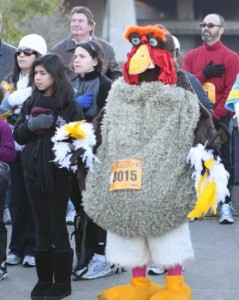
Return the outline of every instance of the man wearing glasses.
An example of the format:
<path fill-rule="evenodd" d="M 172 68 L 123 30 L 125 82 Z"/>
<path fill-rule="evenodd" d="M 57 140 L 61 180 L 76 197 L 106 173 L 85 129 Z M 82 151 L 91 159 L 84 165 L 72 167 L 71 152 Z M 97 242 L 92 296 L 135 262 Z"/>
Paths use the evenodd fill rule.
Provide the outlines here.
<path fill-rule="evenodd" d="M 225 22 L 223 17 L 217 14 L 209 14 L 204 18 L 203 23 L 200 24 L 201 30 L 201 35 L 204 42 L 203 45 L 188 52 L 185 57 L 182 67 L 185 70 L 197 76 L 197 77 L 203 86 L 213 104 L 213 119 L 215 127 L 217 128 L 219 123 L 223 123 L 228 127 L 231 119 L 231 115 L 228 110 L 224 107 L 226 100 L 238 73 L 239 73 L 239 59 L 237 54 L 227 47 L 221 42 L 221 36 L 223 35 L 225 27 Z M 220 219 L 220 224 L 230 224 L 234 223 L 232 213 L 231 198 L 226 196 L 226 199 L 220 199 L 224 202 L 221 206 Z M 221 155 L 222 161 L 227 171 L 231 174 L 230 155 L 230 139 L 221 146 Z"/>

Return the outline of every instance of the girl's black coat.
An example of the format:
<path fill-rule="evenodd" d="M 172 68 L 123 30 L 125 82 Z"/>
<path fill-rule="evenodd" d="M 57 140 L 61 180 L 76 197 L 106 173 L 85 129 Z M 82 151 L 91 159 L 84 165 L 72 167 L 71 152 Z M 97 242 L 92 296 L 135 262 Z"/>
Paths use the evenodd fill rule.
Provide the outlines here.
<path fill-rule="evenodd" d="M 14 139 L 21 145 L 25 145 L 25 146 L 22 152 L 22 162 L 25 173 L 36 174 L 36 165 L 37 149 L 40 142 L 42 136 L 37 134 L 29 129 L 27 125 L 28 119 L 31 114 L 31 110 L 33 105 L 29 98 L 23 104 L 18 118 L 14 130 Z M 63 109 L 59 109 L 58 113 L 58 117 L 61 121 L 61 125 L 71 122 L 82 120 L 83 118 L 82 112 L 80 106 L 76 102 L 72 100 L 68 105 L 68 106 Z"/>

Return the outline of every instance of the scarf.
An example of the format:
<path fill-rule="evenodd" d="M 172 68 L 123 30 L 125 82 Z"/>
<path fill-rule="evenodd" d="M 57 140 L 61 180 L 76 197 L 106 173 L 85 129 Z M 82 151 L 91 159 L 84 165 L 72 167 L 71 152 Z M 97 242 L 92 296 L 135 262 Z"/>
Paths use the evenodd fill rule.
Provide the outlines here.
<path fill-rule="evenodd" d="M 36 170 L 37 177 L 36 180 L 36 187 L 42 191 L 46 192 L 50 192 L 54 190 L 54 187 L 52 171 L 52 165 L 51 161 L 54 159 L 52 150 L 53 144 L 50 138 L 54 135 L 56 128 L 57 112 L 56 101 L 55 97 L 51 96 L 45 96 L 39 93 L 36 97 L 36 99 L 32 107 L 31 114 L 32 117 L 36 117 L 38 115 L 42 113 L 49 115 L 54 115 L 55 118 L 52 127 L 49 129 L 40 129 L 35 133 L 39 135 L 39 141 L 38 143 L 36 157 L 37 155 Z"/>

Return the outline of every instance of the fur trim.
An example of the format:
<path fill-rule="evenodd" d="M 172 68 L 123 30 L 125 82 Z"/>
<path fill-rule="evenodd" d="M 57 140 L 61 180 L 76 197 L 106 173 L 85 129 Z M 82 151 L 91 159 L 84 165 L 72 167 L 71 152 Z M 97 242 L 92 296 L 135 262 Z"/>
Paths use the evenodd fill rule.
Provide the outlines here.
<path fill-rule="evenodd" d="M 127 267 L 131 267 L 142 266 L 147 264 L 152 260 L 150 255 L 146 238 L 139 237 L 137 238 L 126 238 L 110 232 L 107 232 L 106 255 L 108 261 L 113 264 L 117 264 L 121 266 Z"/>
<path fill-rule="evenodd" d="M 151 237 L 147 240 L 151 251 L 152 262 L 157 265 L 165 267 L 167 269 L 173 267 L 177 265 L 182 265 L 186 262 L 194 259 L 194 253 L 192 245 L 188 223 L 185 223 L 178 228 L 170 232 L 159 238 Z"/>
<path fill-rule="evenodd" d="M 94 171 L 93 161 L 99 162 L 98 158 L 93 154 L 93 149 L 96 144 L 96 140 L 92 124 L 82 121 L 77 122 L 71 122 L 57 129 L 55 134 L 52 138 L 53 144 L 54 142 L 53 151 L 56 158 L 52 161 L 55 163 L 61 168 L 66 168 L 75 172 L 77 171 L 77 165 L 72 165 L 71 158 L 75 151 L 79 149 L 83 149 L 83 153 L 80 156 L 83 162 L 88 169 L 92 172 Z"/>
<path fill-rule="evenodd" d="M 160 28 L 155 25 L 141 26 L 137 26 L 131 26 L 126 29 L 123 36 L 125 40 L 129 40 L 131 34 L 137 33 L 141 35 L 152 34 L 156 37 L 158 37 L 163 40 L 165 40 L 165 30 L 164 30 Z"/>
<path fill-rule="evenodd" d="M 168 268 L 178 265 L 181 265 L 194 258 L 194 253 L 191 241 L 189 229 L 187 222 L 178 228 L 160 237 L 136 238 L 125 238 L 110 232 L 107 233 L 107 237 L 106 252 L 107 260 L 113 264 L 118 264 L 127 267 L 136 267 L 145 265 L 152 262 L 163 267 Z"/>
<path fill-rule="evenodd" d="M 191 170 L 186 164 L 186 158 L 192 144 L 195 130 L 199 117 L 199 109 L 197 97 L 191 93 L 175 86 L 165 85 L 159 82 L 142 83 L 138 86 L 132 86 L 125 83 L 122 79 L 118 79 L 113 85 L 108 97 L 106 107 L 106 112 L 103 120 L 102 131 L 103 142 L 98 149 L 97 155 L 102 162 L 101 166 L 96 165 L 96 175 L 88 174 L 86 181 L 86 190 L 83 194 L 83 203 L 86 213 L 100 226 L 107 230 L 120 235 L 129 237 L 136 236 L 162 235 L 184 223 L 188 212 L 193 206 L 195 198 L 191 178 Z M 129 190 L 108 192 L 109 183 L 113 162 L 121 159 L 141 159 L 143 163 L 143 171 L 142 190 Z"/>
<path fill-rule="evenodd" d="M 187 160 L 195 170 L 192 175 L 192 177 L 195 181 L 195 188 L 197 192 L 197 196 L 199 199 L 196 204 L 195 208 L 189 215 L 190 218 L 199 218 L 206 214 L 210 209 L 216 215 L 218 203 L 225 201 L 226 196 L 230 196 L 228 188 L 229 173 L 225 169 L 223 165 L 219 156 L 215 156 L 213 149 L 207 150 L 205 145 L 199 144 L 195 147 L 191 148 L 188 155 Z M 207 188 L 211 185 L 210 189 Z"/>

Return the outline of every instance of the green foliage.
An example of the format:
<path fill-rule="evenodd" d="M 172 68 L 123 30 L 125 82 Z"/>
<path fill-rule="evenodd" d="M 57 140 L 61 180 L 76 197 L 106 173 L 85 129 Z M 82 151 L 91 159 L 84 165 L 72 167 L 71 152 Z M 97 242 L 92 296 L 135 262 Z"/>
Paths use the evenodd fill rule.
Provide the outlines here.
<path fill-rule="evenodd" d="M 54 13 L 59 13 L 62 6 L 62 1 L 58 0 L 11 0 L 0 0 L 0 10 L 3 19 L 2 24 L 2 29 L 1 36 L 4 41 L 14 45 L 17 45 L 21 37 L 29 33 L 33 33 L 29 27 L 30 21 L 36 18 Z"/>

